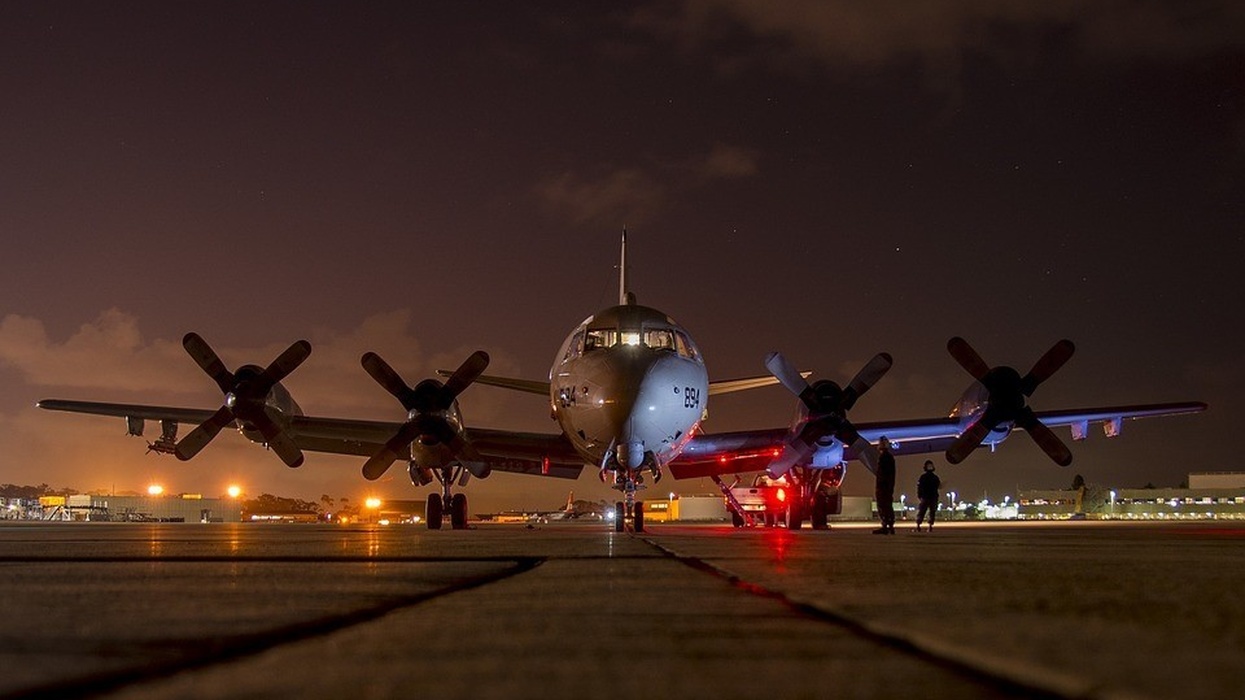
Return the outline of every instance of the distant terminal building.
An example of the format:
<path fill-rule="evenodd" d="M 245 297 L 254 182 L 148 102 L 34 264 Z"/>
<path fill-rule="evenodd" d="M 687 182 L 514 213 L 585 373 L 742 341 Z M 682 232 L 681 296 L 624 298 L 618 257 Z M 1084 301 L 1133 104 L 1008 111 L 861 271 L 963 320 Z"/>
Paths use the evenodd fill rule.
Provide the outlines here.
<path fill-rule="evenodd" d="M 205 498 L 198 494 L 184 494 L 172 496 L 127 496 L 82 494 L 65 497 L 62 509 L 66 519 L 89 521 L 134 522 L 241 522 L 241 510 L 239 502 L 233 499 Z"/>
<path fill-rule="evenodd" d="M 1095 486 L 1080 489 L 1020 491 L 1018 495 L 1020 519 L 1056 519 L 1079 518 L 1110 519 L 1245 519 L 1245 472 L 1189 473 L 1188 488 L 1113 489 Z"/>

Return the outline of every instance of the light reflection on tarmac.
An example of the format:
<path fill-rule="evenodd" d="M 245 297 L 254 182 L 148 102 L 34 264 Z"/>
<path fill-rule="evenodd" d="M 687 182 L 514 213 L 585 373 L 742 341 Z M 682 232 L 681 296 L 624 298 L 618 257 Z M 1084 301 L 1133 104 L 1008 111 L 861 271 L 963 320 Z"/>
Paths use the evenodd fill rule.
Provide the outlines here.
<path fill-rule="evenodd" d="M 1245 664 L 1245 524 L 1219 523 L 940 523 L 934 533 L 916 533 L 909 524 L 892 537 L 871 535 L 872 525 L 837 525 L 825 532 L 657 524 L 641 535 L 611 533 L 603 525 L 479 525 L 467 531 L 429 531 L 412 526 L 116 524 L 20 524 L 0 526 L 0 584 L 3 588 L 0 697 L 274 697 L 590 697 L 670 694 L 692 697 L 1239 697 Z"/>

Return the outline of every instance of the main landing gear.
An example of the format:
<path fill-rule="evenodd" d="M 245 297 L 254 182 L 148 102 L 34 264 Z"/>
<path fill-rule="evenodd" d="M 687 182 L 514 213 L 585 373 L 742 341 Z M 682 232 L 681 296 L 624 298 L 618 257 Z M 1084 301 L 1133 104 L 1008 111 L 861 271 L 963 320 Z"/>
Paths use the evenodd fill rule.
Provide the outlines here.
<path fill-rule="evenodd" d="M 425 516 L 429 530 L 438 530 L 442 528 L 444 517 L 448 514 L 452 529 L 458 530 L 467 528 L 467 499 L 465 493 L 451 493 L 451 487 L 457 479 L 461 487 L 470 475 L 462 466 L 434 470 L 435 475 L 442 488 L 442 493 L 431 493 L 427 498 Z"/>

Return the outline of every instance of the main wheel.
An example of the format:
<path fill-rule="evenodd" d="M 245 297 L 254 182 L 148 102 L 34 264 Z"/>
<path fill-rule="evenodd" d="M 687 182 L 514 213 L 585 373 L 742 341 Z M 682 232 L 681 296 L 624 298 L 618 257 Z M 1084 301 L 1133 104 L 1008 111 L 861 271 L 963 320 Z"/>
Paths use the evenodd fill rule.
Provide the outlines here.
<path fill-rule="evenodd" d="M 792 500 L 789 505 L 787 517 L 787 527 L 791 530 L 797 530 L 801 529 L 802 523 L 804 516 L 803 509 L 797 500 Z"/>
<path fill-rule="evenodd" d="M 443 512 L 443 503 L 441 495 L 437 493 L 433 493 L 428 496 L 426 507 L 426 512 L 427 528 L 434 530 L 441 529 Z"/>
<path fill-rule="evenodd" d="M 625 506 L 623 502 L 620 501 L 615 503 L 615 521 L 614 523 L 616 532 L 623 532 L 625 528 L 625 519 L 626 515 Z"/>
<path fill-rule="evenodd" d="M 633 526 L 636 533 L 644 532 L 644 519 L 643 502 L 636 502 L 634 505 L 634 511 Z"/>
<path fill-rule="evenodd" d="M 461 529 L 465 529 L 467 525 L 467 499 L 464 493 L 458 493 L 451 496 L 450 507 L 451 528 L 456 530 Z"/>
<path fill-rule="evenodd" d="M 817 492 L 813 497 L 811 517 L 812 525 L 813 529 L 823 530 L 828 529 L 827 506 L 827 496 Z"/>

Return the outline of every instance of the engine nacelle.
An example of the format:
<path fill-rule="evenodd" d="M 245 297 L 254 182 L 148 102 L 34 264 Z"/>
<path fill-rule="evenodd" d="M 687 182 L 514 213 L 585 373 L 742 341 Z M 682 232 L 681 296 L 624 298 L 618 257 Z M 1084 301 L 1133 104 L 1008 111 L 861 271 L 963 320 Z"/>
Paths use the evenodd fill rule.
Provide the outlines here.
<path fill-rule="evenodd" d="M 408 474 L 413 484 L 418 487 L 425 486 L 433 481 L 433 475 L 430 469 L 420 467 L 415 461 L 408 462 Z"/>
<path fill-rule="evenodd" d="M 825 446 L 818 444 L 816 449 L 812 456 L 808 466 L 817 469 L 824 469 L 833 467 L 838 465 L 843 462 L 844 446 L 837 440 L 831 440 L 830 444 Z"/>

